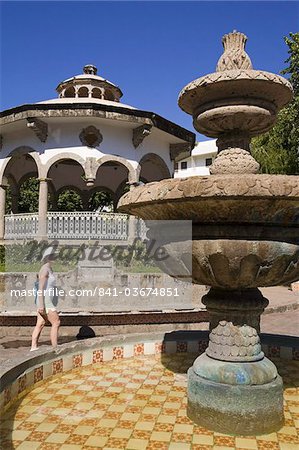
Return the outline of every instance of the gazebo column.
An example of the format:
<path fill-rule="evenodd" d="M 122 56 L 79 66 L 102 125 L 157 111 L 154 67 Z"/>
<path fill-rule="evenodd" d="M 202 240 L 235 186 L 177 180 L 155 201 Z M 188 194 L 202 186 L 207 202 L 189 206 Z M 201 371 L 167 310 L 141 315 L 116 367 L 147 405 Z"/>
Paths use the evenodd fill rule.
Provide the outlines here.
<path fill-rule="evenodd" d="M 48 179 L 46 178 L 40 178 L 39 181 L 39 197 L 38 220 L 38 238 L 41 239 L 47 239 L 47 223 L 48 201 Z"/>
<path fill-rule="evenodd" d="M 6 193 L 6 185 L 0 185 L 0 241 L 4 239 L 5 229 L 5 213 Z"/>

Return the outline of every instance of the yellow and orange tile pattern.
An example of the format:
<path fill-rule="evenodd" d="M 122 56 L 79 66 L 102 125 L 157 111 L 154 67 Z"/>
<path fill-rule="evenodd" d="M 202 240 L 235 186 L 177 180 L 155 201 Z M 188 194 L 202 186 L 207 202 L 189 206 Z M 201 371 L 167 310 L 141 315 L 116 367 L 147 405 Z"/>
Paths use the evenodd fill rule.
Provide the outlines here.
<path fill-rule="evenodd" d="M 123 449 L 140 450 L 204 450 L 208 449 L 223 450 L 235 449 L 276 450 L 297 450 L 299 446 L 298 436 L 299 422 L 298 380 L 298 361 L 275 361 L 284 380 L 285 386 L 285 426 L 277 433 L 255 437 L 234 437 L 210 431 L 192 423 L 186 415 L 186 371 L 196 356 L 185 352 L 171 355 L 165 354 L 114 360 L 77 368 L 61 374 L 58 365 L 56 375 L 44 381 L 39 382 L 33 389 L 9 408 L 3 416 L 1 422 L 2 449 L 33 450 L 94 450 L 98 448 L 109 450 Z M 99 362 L 102 355 L 98 355 Z"/>

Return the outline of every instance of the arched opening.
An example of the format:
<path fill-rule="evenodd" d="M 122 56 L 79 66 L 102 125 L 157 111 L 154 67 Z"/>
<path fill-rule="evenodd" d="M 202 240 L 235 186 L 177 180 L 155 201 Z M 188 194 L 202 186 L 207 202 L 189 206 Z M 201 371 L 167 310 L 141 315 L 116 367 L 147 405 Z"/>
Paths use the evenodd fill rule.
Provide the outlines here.
<path fill-rule="evenodd" d="M 89 92 L 87 87 L 80 87 L 80 89 L 78 91 L 78 97 L 88 97 L 88 94 Z"/>
<path fill-rule="evenodd" d="M 56 193 L 55 210 L 62 211 L 84 211 L 83 191 L 86 190 L 85 174 L 81 164 L 73 159 L 63 158 L 52 163 L 48 171 L 47 177 L 52 180 L 53 189 Z"/>
<path fill-rule="evenodd" d="M 113 91 L 111 91 L 108 89 L 106 89 L 104 94 L 104 98 L 105 100 L 114 101 L 114 96 L 112 92 Z"/>
<path fill-rule="evenodd" d="M 156 154 L 152 153 L 148 153 L 142 157 L 139 163 L 141 167 L 140 176 L 140 180 L 148 182 L 159 181 L 166 178 L 170 178 L 170 172 L 166 164 L 160 156 Z"/>
<path fill-rule="evenodd" d="M 129 170 L 125 165 L 118 161 L 108 160 L 99 166 L 96 176 L 95 183 L 95 191 L 98 190 L 102 193 L 95 197 L 94 201 L 101 201 L 106 208 L 112 210 L 106 212 L 112 212 L 116 210 L 117 201 L 121 194 L 120 191 L 124 189 L 127 185 L 129 174 Z"/>
<path fill-rule="evenodd" d="M 64 93 L 64 97 L 69 98 L 74 98 L 75 96 L 75 89 L 72 85 L 71 87 L 67 88 Z"/>
<path fill-rule="evenodd" d="M 36 162 L 29 152 L 33 149 L 24 147 L 17 149 L 11 153 L 11 157 L 4 171 L 4 176 L 7 178 L 8 184 L 6 191 L 6 196 L 5 209 L 7 214 L 12 213 L 24 213 L 37 212 L 38 210 L 39 187 L 38 174 L 38 170 Z"/>
<path fill-rule="evenodd" d="M 92 91 L 92 96 L 93 98 L 97 98 L 101 99 L 102 97 L 102 93 L 100 89 L 98 88 L 94 88 Z"/>

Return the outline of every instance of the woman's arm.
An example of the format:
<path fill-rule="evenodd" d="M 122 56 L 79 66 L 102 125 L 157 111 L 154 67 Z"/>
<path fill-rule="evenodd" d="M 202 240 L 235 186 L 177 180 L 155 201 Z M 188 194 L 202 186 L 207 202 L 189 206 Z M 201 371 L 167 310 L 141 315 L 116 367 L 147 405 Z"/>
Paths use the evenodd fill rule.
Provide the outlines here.
<path fill-rule="evenodd" d="M 37 302 L 38 308 L 38 312 L 41 314 L 45 314 L 45 313 L 44 292 L 49 274 L 47 269 L 46 267 L 42 267 L 39 273 L 39 285 Z"/>

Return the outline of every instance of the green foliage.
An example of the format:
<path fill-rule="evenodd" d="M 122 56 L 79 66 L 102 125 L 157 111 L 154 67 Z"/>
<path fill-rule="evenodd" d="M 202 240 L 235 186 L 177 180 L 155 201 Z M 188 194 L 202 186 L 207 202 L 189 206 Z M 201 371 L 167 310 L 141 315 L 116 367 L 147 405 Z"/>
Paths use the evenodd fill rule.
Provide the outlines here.
<path fill-rule="evenodd" d="M 5 210 L 5 214 L 9 214 L 11 212 L 12 208 L 12 197 L 11 188 L 9 184 L 6 189 L 6 193 Z"/>
<path fill-rule="evenodd" d="M 39 180 L 35 177 L 29 177 L 21 184 L 19 193 L 18 204 L 18 213 L 32 213 L 38 211 L 39 195 Z M 12 192 L 11 187 L 9 184 L 6 189 L 6 194 L 5 213 L 9 215 L 12 211 Z M 50 192 L 48 195 L 48 210 L 52 210 L 53 208 L 51 201 Z"/>
<path fill-rule="evenodd" d="M 5 246 L 0 246 L 0 271 L 13 272 L 39 272 L 41 265 L 42 256 L 45 250 L 53 244 L 48 242 L 28 241 L 30 242 L 12 244 Z M 74 269 L 77 265 L 80 254 L 80 249 L 72 248 L 66 245 L 65 247 L 57 248 L 57 255 L 53 263 L 53 270 L 59 272 L 63 272 Z M 55 249 L 57 246 L 53 245 Z"/>
<path fill-rule="evenodd" d="M 83 211 L 83 205 L 81 197 L 78 193 L 71 189 L 66 189 L 58 195 L 57 206 L 58 211 L 70 211 L 68 212 L 77 211 Z"/>
<path fill-rule="evenodd" d="M 289 56 L 286 62 L 289 66 L 281 72 L 284 74 L 288 74 L 290 82 L 293 84 L 295 96 L 292 102 L 278 114 L 278 118 L 276 124 L 271 131 L 253 139 L 251 148 L 253 156 L 260 164 L 262 173 L 295 175 L 299 173 L 299 33 L 290 33 L 290 37 L 286 37 L 285 41 L 289 48 L 288 52 Z"/>
<path fill-rule="evenodd" d="M 113 198 L 110 192 L 101 190 L 96 192 L 90 197 L 89 204 L 88 206 L 90 211 L 95 211 L 100 210 L 98 211 L 103 211 L 104 208 L 109 210 L 109 212 L 113 212 L 114 208 L 113 202 Z"/>
<path fill-rule="evenodd" d="M 290 75 L 289 79 L 293 86 L 294 90 L 295 96 L 299 96 L 299 32 L 295 33 L 290 33 L 290 37 L 285 37 L 285 42 L 289 48 L 288 51 L 289 57 L 285 62 L 289 64 L 288 67 L 281 71 L 282 74 L 286 74 Z"/>
<path fill-rule="evenodd" d="M 18 209 L 19 213 L 27 213 L 38 212 L 39 184 L 39 180 L 35 177 L 30 177 L 25 180 L 22 184 L 20 188 L 18 205 Z"/>

